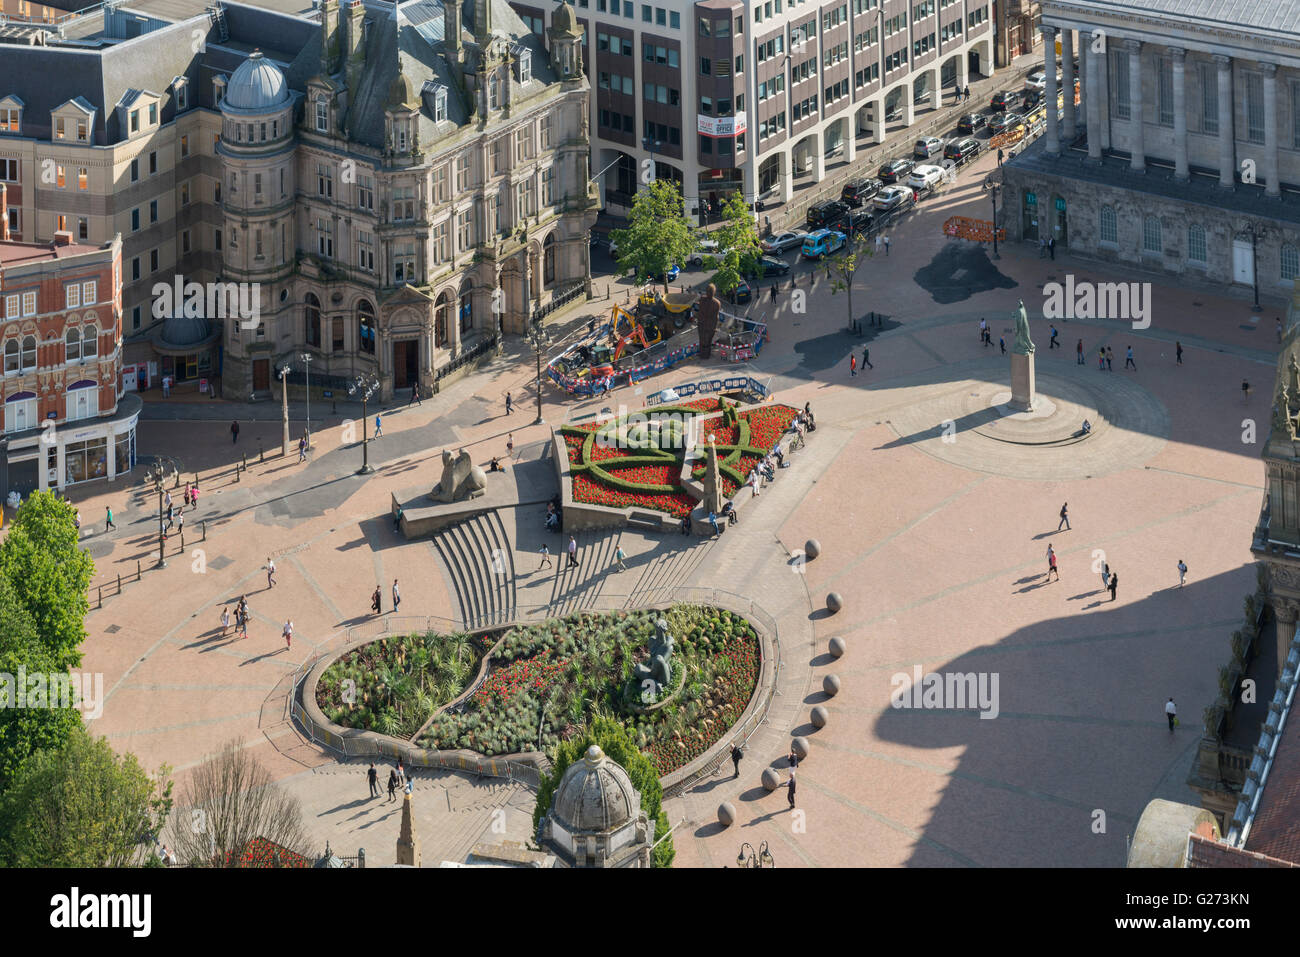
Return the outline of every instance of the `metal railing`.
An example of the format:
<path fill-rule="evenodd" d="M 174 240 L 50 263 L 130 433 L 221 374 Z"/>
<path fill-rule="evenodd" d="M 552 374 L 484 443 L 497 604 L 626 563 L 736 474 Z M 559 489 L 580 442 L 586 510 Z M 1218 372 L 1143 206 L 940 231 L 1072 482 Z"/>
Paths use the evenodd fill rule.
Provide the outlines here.
<path fill-rule="evenodd" d="M 586 285 L 586 279 L 577 279 L 556 290 L 550 300 L 546 304 L 535 309 L 532 316 L 532 322 L 539 322 L 547 316 L 585 293 Z"/>
<path fill-rule="evenodd" d="M 476 361 L 489 352 L 495 350 L 499 337 L 495 332 L 469 349 L 464 351 L 449 363 L 436 371 L 434 375 L 434 382 L 437 383 L 452 373 L 469 364 Z"/>

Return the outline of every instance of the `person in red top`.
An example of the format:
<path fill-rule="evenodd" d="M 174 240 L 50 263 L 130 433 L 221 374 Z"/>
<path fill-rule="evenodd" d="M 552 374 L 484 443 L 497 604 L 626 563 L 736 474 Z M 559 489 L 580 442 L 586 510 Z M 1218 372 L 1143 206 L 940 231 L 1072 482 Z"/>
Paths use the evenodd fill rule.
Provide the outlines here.
<path fill-rule="evenodd" d="M 1050 581 L 1052 574 L 1056 574 L 1057 579 L 1059 582 L 1059 571 L 1057 565 L 1057 559 L 1054 551 L 1049 543 L 1047 555 L 1049 562 L 1049 570 L 1047 580 Z"/>

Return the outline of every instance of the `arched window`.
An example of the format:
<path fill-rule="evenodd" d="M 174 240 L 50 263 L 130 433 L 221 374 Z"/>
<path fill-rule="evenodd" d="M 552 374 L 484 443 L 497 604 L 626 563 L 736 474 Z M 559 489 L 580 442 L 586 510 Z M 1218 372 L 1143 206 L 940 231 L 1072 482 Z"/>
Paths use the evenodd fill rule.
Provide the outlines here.
<path fill-rule="evenodd" d="M 98 346 L 98 336 L 99 330 L 97 326 L 93 325 L 83 326 L 82 335 L 82 359 L 94 358 L 97 356 Z"/>
<path fill-rule="evenodd" d="M 374 354 L 376 347 L 376 331 L 373 307 L 368 300 L 362 299 L 357 303 L 356 310 L 358 329 L 358 341 L 360 351 L 369 354 Z"/>
<path fill-rule="evenodd" d="M 81 338 L 80 331 L 74 327 L 67 330 L 65 337 L 65 357 L 68 362 L 81 359 Z"/>
<path fill-rule="evenodd" d="M 1280 251 L 1281 280 L 1295 280 L 1300 277 L 1300 252 L 1294 244 L 1283 244 Z"/>
<path fill-rule="evenodd" d="M 17 339 L 10 339 L 5 343 L 4 354 L 4 370 L 5 374 L 14 374 L 21 371 L 19 351 L 19 344 Z"/>
<path fill-rule="evenodd" d="M 1187 257 L 1190 262 L 1202 264 L 1207 263 L 1207 254 L 1205 230 L 1200 224 L 1191 224 L 1188 228 L 1188 246 Z"/>
<path fill-rule="evenodd" d="M 321 312 L 319 300 L 314 294 L 308 293 L 305 299 L 305 340 L 307 345 L 318 348 L 321 344 Z"/>
<path fill-rule="evenodd" d="M 1161 224 L 1159 218 L 1154 216 L 1146 216 L 1143 223 L 1143 252 L 1158 253 L 1163 251 Z"/>
<path fill-rule="evenodd" d="M 1099 242 L 1116 244 L 1118 241 L 1115 209 L 1111 206 L 1105 205 L 1099 210 Z"/>
<path fill-rule="evenodd" d="M 23 338 L 22 349 L 22 370 L 28 370 L 35 369 L 37 364 L 37 338 L 33 335 L 29 335 Z"/>
<path fill-rule="evenodd" d="M 556 246 L 554 235 L 552 234 L 547 236 L 543 244 L 543 280 L 544 288 L 548 287 L 556 281 Z"/>
<path fill-rule="evenodd" d="M 449 295 L 445 292 L 439 296 L 435 308 L 435 347 L 442 347 L 447 339 L 447 321 L 451 306 Z"/>
<path fill-rule="evenodd" d="M 460 332 L 469 332 L 473 327 L 473 290 L 472 283 L 468 280 L 461 286 L 459 301 Z"/>

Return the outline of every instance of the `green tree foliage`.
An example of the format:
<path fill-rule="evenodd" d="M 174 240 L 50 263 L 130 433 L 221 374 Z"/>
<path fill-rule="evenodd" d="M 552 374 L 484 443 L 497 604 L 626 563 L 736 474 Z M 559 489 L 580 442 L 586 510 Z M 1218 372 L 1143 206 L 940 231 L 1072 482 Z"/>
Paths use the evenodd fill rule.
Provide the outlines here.
<path fill-rule="evenodd" d="M 0 802 L 0 865 L 19 867 L 125 867 L 137 862 L 141 850 L 151 851 L 153 837 L 160 833 L 172 804 L 168 769 L 164 766 L 155 782 L 140 766 L 133 754 L 119 757 L 104 738 L 94 738 L 79 724 L 60 749 L 42 751 L 32 757 Z"/>
<path fill-rule="evenodd" d="M 18 708 L 13 701 L 2 701 L 0 705 L 0 794 L 8 789 L 33 753 L 45 749 L 59 749 L 81 723 L 80 713 L 72 707 Z M 41 643 L 33 620 L 9 580 L 0 575 L 0 673 L 18 678 L 21 670 L 27 675 L 39 673 L 59 673 L 65 670 L 56 667 L 54 658 Z"/>
<path fill-rule="evenodd" d="M 88 589 L 94 570 L 93 559 L 79 547 L 72 506 L 47 491 L 37 491 L 21 505 L 0 550 L 0 574 L 12 584 L 20 602 L 31 617 L 42 645 L 52 658 L 52 668 L 62 670 L 79 666 L 81 659 L 80 645 L 86 635 L 84 619 L 88 609 Z"/>
<path fill-rule="evenodd" d="M 717 270 L 712 280 L 720 294 L 727 295 L 738 286 L 745 275 L 756 273 L 762 252 L 752 211 L 739 192 L 729 194 L 722 204 L 722 224 L 711 233 L 711 238 L 718 242 L 721 253 Z"/>
<path fill-rule="evenodd" d="M 854 317 L 852 302 L 852 293 L 854 278 L 858 269 L 872 254 L 870 245 L 865 242 L 856 241 L 850 236 L 841 252 L 831 258 L 826 266 L 831 282 L 832 294 L 845 293 L 848 317 L 848 326 L 853 327 Z"/>
<path fill-rule="evenodd" d="M 682 195 L 674 183 L 666 180 L 653 180 L 636 194 L 630 214 L 628 230 L 613 230 L 612 238 L 617 248 L 620 269 L 635 271 L 638 282 L 644 283 L 652 276 L 662 276 L 665 294 L 668 290 L 667 274 L 672 265 L 683 265 L 698 246 L 695 234 L 684 213 Z"/>
<path fill-rule="evenodd" d="M 654 836 L 656 841 L 668 834 L 670 824 L 662 807 L 663 791 L 656 772 L 649 758 L 638 750 L 621 724 L 612 718 L 596 717 L 583 734 L 557 745 L 552 759 L 553 769 L 551 774 L 542 776 L 533 818 L 534 834 L 551 804 L 555 790 L 568 767 L 581 758 L 592 744 L 598 745 L 605 754 L 628 772 L 632 784 L 641 795 L 641 808 L 655 824 Z M 672 837 L 667 837 L 653 851 L 653 866 L 670 867 L 675 856 Z"/>

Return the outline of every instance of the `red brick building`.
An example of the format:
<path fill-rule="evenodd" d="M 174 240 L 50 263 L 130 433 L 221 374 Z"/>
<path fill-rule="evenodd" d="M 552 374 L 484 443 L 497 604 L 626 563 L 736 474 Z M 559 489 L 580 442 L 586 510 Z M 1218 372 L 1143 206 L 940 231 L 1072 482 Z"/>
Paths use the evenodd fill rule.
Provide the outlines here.
<path fill-rule="evenodd" d="M 122 395 L 121 237 L 102 245 L 75 243 L 70 232 L 56 232 L 52 244 L 14 242 L 9 235 L 5 186 L 0 184 L 0 403 L 3 407 L 3 438 L 0 442 L 0 495 L 15 491 L 24 496 L 36 489 L 63 488 L 85 481 L 113 478 L 130 470 L 135 461 L 135 430 L 141 405 L 139 397 Z"/>

